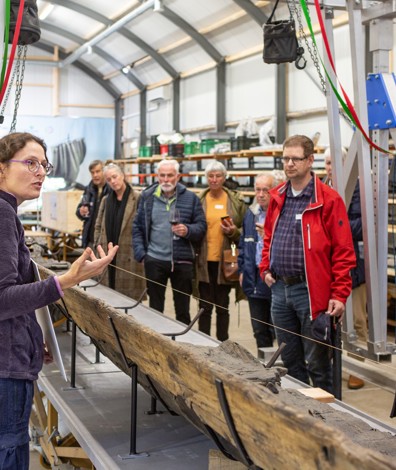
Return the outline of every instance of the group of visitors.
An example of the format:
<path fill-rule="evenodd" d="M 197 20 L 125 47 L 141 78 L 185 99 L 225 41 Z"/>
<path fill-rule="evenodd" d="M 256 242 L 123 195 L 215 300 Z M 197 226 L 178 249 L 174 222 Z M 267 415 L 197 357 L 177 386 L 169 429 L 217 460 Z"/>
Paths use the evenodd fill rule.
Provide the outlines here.
<path fill-rule="evenodd" d="M 3 245 L 3 261 L 0 266 L 0 316 L 2 340 L 0 344 L 0 416 L 8 418 L 0 421 L 0 466 L 7 468 L 27 468 L 29 448 L 28 421 L 31 408 L 33 383 L 43 363 L 44 352 L 43 339 L 33 311 L 61 298 L 64 290 L 87 278 L 100 275 L 107 267 L 103 283 L 133 298 L 139 298 L 147 285 L 150 308 L 163 312 L 167 280 L 171 281 L 176 318 L 187 325 L 190 321 L 190 299 L 194 286 L 203 312 L 199 320 L 199 330 L 210 335 L 213 307 L 216 313 L 216 336 L 221 342 L 228 339 L 230 290 L 235 287 L 237 300 L 245 294 L 248 300 L 255 339 L 259 348 L 272 346 L 275 334 L 278 343 L 285 342 L 282 358 L 290 376 L 332 392 L 331 358 L 325 345 L 312 340 L 312 325 L 321 312 L 342 320 L 347 299 L 353 287 L 350 273 L 357 261 L 346 207 L 337 192 L 317 177 L 312 170 L 314 158 L 314 144 L 308 137 L 298 135 L 288 138 L 283 145 L 283 168 L 288 180 L 278 185 L 273 175 L 262 173 L 255 178 L 255 201 L 248 208 L 241 194 L 224 186 L 227 173 L 222 163 L 215 161 L 206 166 L 205 173 L 208 185 L 198 196 L 180 183 L 179 163 L 174 160 L 163 160 L 158 164 L 157 181 L 139 194 L 126 181 L 122 168 L 115 163 L 102 164 L 98 159 L 89 165 L 92 178 L 77 209 L 77 215 L 84 221 L 83 238 L 84 252 L 65 274 L 35 282 L 28 248 L 25 244 L 23 227 L 17 216 L 17 205 L 39 196 L 45 176 L 51 172 L 52 166 L 47 159 L 45 142 L 31 134 L 15 133 L 0 139 L 0 235 Z M 226 280 L 222 268 L 224 253 L 233 243 L 238 246 L 239 282 Z M 351 225 L 356 214 L 350 210 Z M 101 246 L 107 247 L 107 256 Z"/>

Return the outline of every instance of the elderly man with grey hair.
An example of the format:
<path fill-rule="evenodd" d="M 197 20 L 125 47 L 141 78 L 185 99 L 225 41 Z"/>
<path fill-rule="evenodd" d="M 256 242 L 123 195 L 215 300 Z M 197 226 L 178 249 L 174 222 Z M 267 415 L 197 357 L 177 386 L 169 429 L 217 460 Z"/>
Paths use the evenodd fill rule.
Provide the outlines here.
<path fill-rule="evenodd" d="M 201 241 L 206 231 L 206 222 L 202 206 L 197 196 L 180 183 L 179 164 L 176 160 L 162 160 L 157 167 L 157 182 L 147 188 L 142 192 L 137 215 L 133 224 L 133 244 L 135 260 L 144 263 L 147 282 L 150 307 L 162 313 L 164 308 L 166 284 L 169 278 L 173 289 L 173 298 L 176 315 L 176 319 L 186 324 L 190 323 L 190 298 L 192 291 L 193 267 L 195 259 L 195 245 Z"/>
<path fill-rule="evenodd" d="M 270 289 L 263 281 L 260 276 L 259 267 L 262 253 L 264 232 L 263 228 L 266 214 L 270 199 L 269 191 L 278 184 L 273 174 L 269 173 L 260 173 L 256 176 L 254 185 L 255 193 L 255 198 L 248 210 L 243 221 L 242 234 L 239 243 L 238 267 L 240 275 L 239 282 L 248 300 L 252 326 L 258 349 L 273 346 L 273 331 L 271 316 L 271 293 Z"/>

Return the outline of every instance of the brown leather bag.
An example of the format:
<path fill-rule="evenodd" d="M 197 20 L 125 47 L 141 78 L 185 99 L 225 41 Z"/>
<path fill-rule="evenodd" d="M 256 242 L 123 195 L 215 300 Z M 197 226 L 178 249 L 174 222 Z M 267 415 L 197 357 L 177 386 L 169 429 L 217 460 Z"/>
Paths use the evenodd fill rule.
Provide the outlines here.
<path fill-rule="evenodd" d="M 222 267 L 224 277 L 227 281 L 234 282 L 239 280 L 238 267 L 238 263 L 237 259 L 238 257 L 239 251 L 236 247 L 235 243 L 230 244 L 232 249 L 224 250 L 223 254 L 223 258 Z"/>

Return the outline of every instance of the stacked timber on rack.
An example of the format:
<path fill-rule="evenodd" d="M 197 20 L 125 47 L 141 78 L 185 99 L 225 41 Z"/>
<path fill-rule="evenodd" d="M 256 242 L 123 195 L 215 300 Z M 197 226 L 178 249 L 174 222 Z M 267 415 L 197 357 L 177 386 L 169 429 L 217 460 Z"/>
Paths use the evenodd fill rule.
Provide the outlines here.
<path fill-rule="evenodd" d="M 396 438 L 390 434 L 375 430 L 361 420 L 303 395 L 297 391 L 281 389 L 280 378 L 285 372 L 282 368 L 265 369 L 261 363 L 245 350 L 235 343 L 227 342 L 218 347 L 203 347 L 175 341 L 139 323 L 131 316 L 118 311 L 78 288 L 66 290 L 64 299 L 69 313 L 78 326 L 91 337 L 102 352 L 128 374 L 129 370 L 122 358 L 109 319 L 113 321 L 128 361 L 137 365 L 139 370 L 139 381 L 148 392 L 160 399 L 171 410 L 185 417 L 204 433 L 218 441 L 237 460 L 244 460 L 236 442 L 238 437 L 248 459 L 249 466 L 265 469 L 298 468 L 309 469 L 352 469 L 367 470 L 396 469 Z M 219 383 L 223 388 L 226 400 L 235 426 L 236 434 L 231 432 L 219 399 Z M 48 270 L 41 269 L 42 279 L 50 274 Z M 136 308 L 146 309 L 143 305 Z"/>

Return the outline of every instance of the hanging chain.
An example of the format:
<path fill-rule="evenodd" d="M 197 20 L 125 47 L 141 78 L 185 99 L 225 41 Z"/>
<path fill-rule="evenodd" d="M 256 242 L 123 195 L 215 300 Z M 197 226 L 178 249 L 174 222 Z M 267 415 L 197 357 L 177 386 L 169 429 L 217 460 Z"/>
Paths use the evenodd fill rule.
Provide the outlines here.
<path fill-rule="evenodd" d="M 299 36 L 300 40 L 304 40 L 305 44 L 313 63 L 315 67 L 319 78 L 322 91 L 326 97 L 326 84 L 320 67 L 317 49 L 315 44 L 310 42 L 305 34 L 302 20 L 301 9 L 301 5 L 297 4 L 296 0 L 286 0 L 290 11 L 292 15 L 294 14 L 297 19 L 299 32 Z"/>
<path fill-rule="evenodd" d="M 17 59 L 16 70 L 16 87 L 15 98 L 13 119 L 11 124 L 10 133 L 15 132 L 16 125 L 17 121 L 17 114 L 21 96 L 22 92 L 22 88 L 24 77 L 26 61 L 27 50 L 28 46 L 26 45 L 18 45 Z"/>
<path fill-rule="evenodd" d="M 327 96 L 327 92 L 326 83 L 323 76 L 319 63 L 318 53 L 316 45 L 312 41 L 312 50 L 310 44 L 305 34 L 301 14 L 301 4 L 296 5 L 296 0 L 286 0 L 290 11 L 293 11 L 296 15 L 299 26 L 299 37 L 304 39 L 305 43 L 318 74 L 320 81 L 322 91 L 325 96 Z M 351 120 L 342 109 L 339 109 L 339 114 L 347 123 L 351 128 L 354 128 L 354 124 Z"/>
<path fill-rule="evenodd" d="M 11 90 L 13 86 L 16 74 L 16 67 L 14 64 L 13 71 L 13 72 L 10 80 L 7 89 L 0 112 L 0 123 L 1 125 L 4 121 L 4 116 L 6 105 L 7 105 Z"/>

